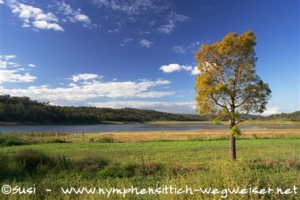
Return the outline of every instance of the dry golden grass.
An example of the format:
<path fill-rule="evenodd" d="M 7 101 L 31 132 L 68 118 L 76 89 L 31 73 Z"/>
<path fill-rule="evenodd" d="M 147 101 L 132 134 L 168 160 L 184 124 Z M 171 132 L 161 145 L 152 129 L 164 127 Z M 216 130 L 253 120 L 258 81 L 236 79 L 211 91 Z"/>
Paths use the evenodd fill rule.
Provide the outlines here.
<path fill-rule="evenodd" d="M 243 122 L 242 125 L 290 125 L 299 126 L 299 121 L 292 121 L 276 120 L 265 120 L 267 121 L 259 120 L 247 120 Z M 227 124 L 228 126 L 228 123 Z"/>
<path fill-rule="evenodd" d="M 152 141 L 175 140 L 200 140 L 219 139 L 228 137 L 229 133 L 229 130 L 193 130 L 189 131 L 152 131 L 130 132 L 119 132 L 117 133 L 113 132 L 109 133 L 93 134 L 86 134 L 86 137 L 90 138 L 107 137 L 111 137 L 117 142 L 137 142 Z M 241 138 L 282 138 L 287 138 L 300 137 L 300 129 L 269 129 L 267 130 L 244 130 L 243 133 L 244 134 Z"/>
<path fill-rule="evenodd" d="M 241 125 L 279 125 L 292 125 L 298 126 L 300 125 L 299 121 L 295 121 L 277 120 L 254 120 L 251 119 L 243 121 Z M 177 123 L 184 124 L 212 124 L 212 121 L 179 121 L 181 122 L 175 121 L 154 121 L 152 122 L 147 122 L 144 124 L 179 124 Z M 220 123 L 224 125 L 229 125 L 229 122 L 225 121 L 221 121 Z"/>

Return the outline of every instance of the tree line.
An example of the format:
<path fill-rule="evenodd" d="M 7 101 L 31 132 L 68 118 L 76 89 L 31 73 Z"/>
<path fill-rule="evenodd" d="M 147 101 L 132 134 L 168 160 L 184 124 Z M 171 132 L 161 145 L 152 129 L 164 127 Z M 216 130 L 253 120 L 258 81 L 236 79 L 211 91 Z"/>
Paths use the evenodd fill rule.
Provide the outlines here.
<path fill-rule="evenodd" d="M 300 121 L 300 111 L 294 111 L 296 112 L 288 113 L 284 113 L 284 112 L 280 114 L 272 114 L 261 119 L 264 120 L 275 120 L 292 121 Z"/>
<path fill-rule="evenodd" d="M 14 122 L 24 124 L 95 124 L 104 123 L 108 121 L 123 122 L 139 122 L 162 121 L 203 121 L 207 119 L 196 114 L 175 114 L 150 110 L 146 110 L 130 108 L 117 109 L 107 108 L 87 107 L 79 106 L 81 107 L 67 106 L 55 106 L 48 103 L 32 100 L 28 97 L 15 97 L 8 95 L 0 95 L 0 122 L 5 123 Z"/>

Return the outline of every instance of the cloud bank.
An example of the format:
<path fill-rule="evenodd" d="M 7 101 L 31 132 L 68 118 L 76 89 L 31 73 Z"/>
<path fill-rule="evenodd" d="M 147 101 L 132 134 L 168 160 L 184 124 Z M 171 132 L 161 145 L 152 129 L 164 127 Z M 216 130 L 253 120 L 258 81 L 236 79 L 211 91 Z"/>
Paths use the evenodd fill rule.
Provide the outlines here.
<path fill-rule="evenodd" d="M 195 110 L 195 102 L 163 102 L 157 101 L 153 102 L 149 101 L 111 101 L 107 102 L 89 102 L 89 105 L 97 107 L 119 108 L 124 108 L 126 107 L 142 109 L 154 110 L 164 112 L 172 113 L 193 114 L 197 114 Z"/>
<path fill-rule="evenodd" d="M 169 85 L 171 81 L 159 79 L 153 81 L 145 79 L 136 81 L 126 81 L 122 82 L 114 80 L 106 82 L 101 81 L 97 80 L 104 77 L 96 74 L 77 74 L 68 79 L 72 81 L 65 87 L 59 87 L 53 88 L 48 85 L 36 86 L 30 86 L 24 89 L 7 89 L 0 86 L 0 94 L 10 94 L 14 96 L 28 96 L 34 99 L 41 100 L 45 100 L 49 101 L 53 103 L 80 102 L 86 101 L 90 99 L 103 98 L 120 98 L 124 99 L 133 98 L 158 98 L 174 94 L 174 92 L 165 90 L 160 87 L 162 86 Z M 28 73 L 22 76 L 22 81 L 27 82 L 32 82 L 35 77 L 31 77 Z M 8 74 L 2 73 L 1 77 Z M 15 80 L 20 77 L 20 75 L 15 77 Z"/>
<path fill-rule="evenodd" d="M 262 113 L 262 115 L 267 116 L 269 115 L 282 113 L 283 112 L 279 109 L 281 108 L 275 107 L 271 107 L 273 108 L 267 108 L 267 110 Z"/>

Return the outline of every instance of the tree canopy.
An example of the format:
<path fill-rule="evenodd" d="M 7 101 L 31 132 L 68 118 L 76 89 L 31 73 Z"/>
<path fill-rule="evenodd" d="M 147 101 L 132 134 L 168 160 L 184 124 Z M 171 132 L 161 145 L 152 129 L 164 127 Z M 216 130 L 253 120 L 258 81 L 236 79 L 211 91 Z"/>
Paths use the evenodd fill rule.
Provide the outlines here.
<path fill-rule="evenodd" d="M 229 33 L 224 37 L 222 41 L 218 41 L 210 45 L 204 44 L 201 46 L 200 51 L 196 53 L 195 58 L 198 62 L 198 68 L 200 73 L 197 77 L 195 85 L 197 108 L 200 115 L 207 115 L 216 116 L 220 119 L 226 119 L 230 121 L 231 139 L 231 146 L 230 159 L 236 159 L 235 146 L 235 137 L 242 133 L 236 125 L 245 120 L 240 118 L 241 114 L 247 114 L 255 115 L 260 114 L 266 110 L 266 105 L 271 96 L 271 91 L 268 84 L 264 83 L 256 73 L 256 64 L 257 58 L 255 52 L 256 38 L 253 32 L 250 30 L 239 35 L 236 33 Z M 236 121 L 237 117 L 240 120 Z"/>

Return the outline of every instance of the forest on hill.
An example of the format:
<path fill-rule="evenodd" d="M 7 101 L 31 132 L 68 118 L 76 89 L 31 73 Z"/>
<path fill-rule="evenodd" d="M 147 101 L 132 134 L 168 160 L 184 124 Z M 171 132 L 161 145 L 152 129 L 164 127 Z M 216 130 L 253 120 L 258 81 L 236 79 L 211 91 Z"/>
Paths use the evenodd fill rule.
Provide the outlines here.
<path fill-rule="evenodd" d="M 273 114 L 262 118 L 262 120 L 274 120 L 291 121 L 299 121 L 300 123 L 300 111 L 294 111 L 296 112 L 289 113 Z"/>
<path fill-rule="evenodd" d="M 49 105 L 49 103 L 39 102 L 32 100 L 28 97 L 13 97 L 9 95 L 0 95 L 0 122 L 3 123 L 12 123 L 11 122 L 23 124 L 95 124 L 104 123 L 108 121 L 123 122 L 139 122 L 162 121 L 203 121 L 207 119 L 196 114 L 195 115 L 189 114 L 175 114 L 155 111 L 130 108 L 117 109 L 107 108 L 88 107 L 58 106 Z"/>
<path fill-rule="evenodd" d="M 15 97 L 8 95 L 0 95 L 0 123 L 5 124 L 11 123 L 28 124 L 97 124 L 111 122 L 123 122 L 127 123 L 132 122 L 139 122 L 137 123 L 156 121 L 203 121 L 212 120 L 205 117 L 202 117 L 197 114 L 177 114 L 148 110 L 129 108 L 116 109 L 108 108 L 87 107 L 79 106 L 81 107 L 67 106 L 56 106 L 43 102 L 37 102 L 36 100 L 32 100 L 28 97 Z M 256 119 L 260 120 L 275 120 L 296 121 L 300 121 L 300 110 L 289 114 L 284 113 L 271 115 L 265 117 L 261 116 Z"/>

